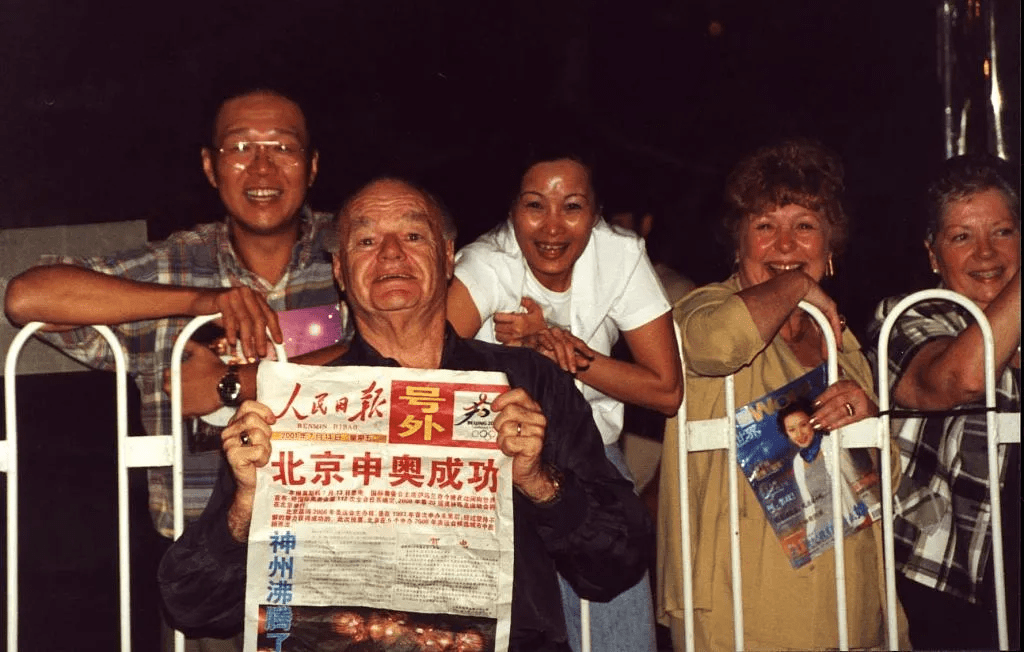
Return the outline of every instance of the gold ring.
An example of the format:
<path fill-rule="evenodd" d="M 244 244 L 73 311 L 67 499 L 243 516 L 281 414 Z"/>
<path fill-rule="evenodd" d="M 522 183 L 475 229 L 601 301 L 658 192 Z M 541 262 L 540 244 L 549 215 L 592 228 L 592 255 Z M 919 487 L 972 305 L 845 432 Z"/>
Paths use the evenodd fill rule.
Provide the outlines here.
<path fill-rule="evenodd" d="M 843 404 L 849 416 L 851 417 L 855 416 L 856 412 L 854 407 L 851 403 L 847 402 Z"/>

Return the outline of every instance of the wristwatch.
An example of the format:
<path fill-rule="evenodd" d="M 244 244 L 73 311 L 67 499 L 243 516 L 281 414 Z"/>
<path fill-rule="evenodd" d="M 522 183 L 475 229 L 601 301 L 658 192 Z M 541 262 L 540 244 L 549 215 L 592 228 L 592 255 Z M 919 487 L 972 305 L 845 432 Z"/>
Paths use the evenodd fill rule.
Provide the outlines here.
<path fill-rule="evenodd" d="M 229 407 L 238 407 L 241 402 L 240 398 L 242 389 L 240 380 L 238 374 L 239 366 L 234 364 L 230 364 L 225 374 L 218 383 L 217 390 L 220 399 L 223 405 Z"/>

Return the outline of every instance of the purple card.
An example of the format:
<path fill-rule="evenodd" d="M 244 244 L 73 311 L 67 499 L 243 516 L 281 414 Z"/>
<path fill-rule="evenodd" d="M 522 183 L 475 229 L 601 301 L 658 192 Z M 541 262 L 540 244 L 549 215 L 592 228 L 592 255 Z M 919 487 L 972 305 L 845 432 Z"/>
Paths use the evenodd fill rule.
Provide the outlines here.
<path fill-rule="evenodd" d="M 342 318 L 339 304 L 321 306 L 283 311 L 277 313 L 284 339 L 283 343 L 286 354 L 291 358 L 312 351 L 318 350 L 341 341 L 344 334 L 345 325 Z"/>

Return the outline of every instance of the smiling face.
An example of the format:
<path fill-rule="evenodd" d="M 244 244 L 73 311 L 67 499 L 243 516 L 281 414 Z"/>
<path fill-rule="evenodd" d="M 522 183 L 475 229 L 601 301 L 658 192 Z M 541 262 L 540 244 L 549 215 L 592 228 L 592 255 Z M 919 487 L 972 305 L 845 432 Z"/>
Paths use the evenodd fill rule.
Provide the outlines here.
<path fill-rule="evenodd" d="M 784 416 L 785 435 L 797 446 L 802 449 L 807 447 L 812 443 L 814 435 L 814 431 L 813 427 L 810 423 L 810 417 L 804 411 L 797 411 Z"/>
<path fill-rule="evenodd" d="M 309 146 L 306 122 L 301 109 L 292 101 L 273 93 L 257 92 L 230 99 L 219 109 L 214 130 L 214 149 L 203 148 L 202 153 L 203 169 L 210 183 L 217 189 L 230 217 L 233 229 L 258 235 L 272 235 L 297 229 L 300 209 L 304 202 L 307 190 L 316 177 L 318 158 L 315 153 L 310 156 L 306 150 Z M 239 142 L 280 143 L 282 151 L 291 146 L 292 155 L 281 155 L 272 151 L 273 147 L 265 145 L 254 147 L 255 155 L 247 158 L 216 151 L 236 149 Z"/>
<path fill-rule="evenodd" d="M 944 212 L 940 227 L 933 243 L 926 245 L 933 269 L 937 269 L 947 287 L 971 299 L 983 309 L 997 296 L 1020 267 L 1020 229 L 1000 190 L 989 189 L 950 203 Z"/>
<path fill-rule="evenodd" d="M 519 194 L 511 213 L 516 239 L 532 272 L 539 282 L 549 289 L 558 292 L 566 291 L 570 285 L 573 266 L 585 248 L 597 218 L 594 194 L 590 184 L 590 176 L 585 166 L 573 160 L 560 159 L 535 164 L 523 175 Z"/>
<path fill-rule="evenodd" d="M 829 225 L 818 213 L 796 204 L 790 204 L 761 214 L 748 217 L 740 227 L 737 251 L 740 281 L 745 289 L 766 281 L 786 271 L 801 270 L 817 281 L 823 277 L 829 252 Z"/>
<path fill-rule="evenodd" d="M 386 313 L 417 312 L 427 314 L 444 309 L 447 285 L 452 273 L 454 262 L 454 243 L 442 236 L 442 217 L 438 208 L 417 190 L 399 181 L 381 180 L 370 184 L 354 196 L 345 207 L 339 221 L 340 251 L 334 258 L 335 277 L 346 292 L 348 302 L 358 320 Z"/>

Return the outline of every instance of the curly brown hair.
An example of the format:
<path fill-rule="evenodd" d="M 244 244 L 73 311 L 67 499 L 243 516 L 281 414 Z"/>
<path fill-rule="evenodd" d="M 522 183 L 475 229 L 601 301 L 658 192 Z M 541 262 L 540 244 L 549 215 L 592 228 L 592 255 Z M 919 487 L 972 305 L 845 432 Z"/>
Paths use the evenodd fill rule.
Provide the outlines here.
<path fill-rule="evenodd" d="M 791 204 L 795 204 L 819 213 L 830 224 L 830 246 L 833 253 L 840 254 L 847 240 L 848 219 L 842 205 L 841 198 L 844 188 L 842 164 L 838 156 L 816 141 L 797 139 L 762 148 L 743 158 L 733 169 L 727 179 L 725 191 L 725 209 L 721 224 L 734 247 L 738 247 L 740 230 L 745 220 Z"/>

